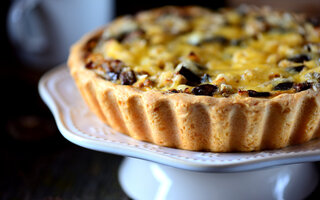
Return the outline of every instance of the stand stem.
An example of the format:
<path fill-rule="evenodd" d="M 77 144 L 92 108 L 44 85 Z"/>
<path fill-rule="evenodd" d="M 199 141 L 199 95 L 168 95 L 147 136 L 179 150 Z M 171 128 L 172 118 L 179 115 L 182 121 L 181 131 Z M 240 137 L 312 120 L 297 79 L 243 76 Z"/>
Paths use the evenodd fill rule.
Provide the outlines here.
<path fill-rule="evenodd" d="M 132 198 L 141 200 L 148 199 L 179 199 L 190 200 L 195 199 L 199 200 L 204 199 L 217 199 L 221 200 L 228 199 L 269 199 L 302 199 L 308 196 L 314 189 L 318 182 L 318 175 L 313 163 L 305 163 L 286 165 L 268 168 L 259 170 L 244 172 L 222 173 L 207 173 L 184 170 L 166 166 L 148 161 L 131 158 L 125 158 L 119 170 L 119 181 L 124 191 Z"/>

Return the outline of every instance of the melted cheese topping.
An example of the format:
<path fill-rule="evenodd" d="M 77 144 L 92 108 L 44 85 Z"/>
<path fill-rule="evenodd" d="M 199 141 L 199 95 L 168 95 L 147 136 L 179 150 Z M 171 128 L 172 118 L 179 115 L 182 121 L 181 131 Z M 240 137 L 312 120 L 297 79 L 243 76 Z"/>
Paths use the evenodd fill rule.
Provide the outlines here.
<path fill-rule="evenodd" d="M 243 7 L 236 9 L 223 9 L 217 12 L 210 11 L 204 8 L 192 7 L 184 8 L 166 7 L 156 10 L 147 11 L 134 16 L 125 16 L 114 21 L 104 32 L 100 40 L 95 47 L 91 56 L 99 56 L 104 59 L 112 59 L 121 61 L 136 73 L 136 80 L 132 85 L 144 90 L 155 89 L 163 91 L 178 91 L 191 93 L 193 88 L 203 84 L 210 84 L 219 87 L 214 96 L 229 96 L 244 91 L 253 90 L 259 92 L 269 92 L 273 95 L 283 92 L 296 92 L 289 87 L 284 89 L 277 85 L 284 83 L 318 83 L 320 79 L 319 55 L 320 47 L 320 28 L 306 21 L 304 17 L 287 13 L 274 12 L 268 8 L 255 8 Z M 183 72 L 182 68 L 192 73 L 191 78 Z"/>

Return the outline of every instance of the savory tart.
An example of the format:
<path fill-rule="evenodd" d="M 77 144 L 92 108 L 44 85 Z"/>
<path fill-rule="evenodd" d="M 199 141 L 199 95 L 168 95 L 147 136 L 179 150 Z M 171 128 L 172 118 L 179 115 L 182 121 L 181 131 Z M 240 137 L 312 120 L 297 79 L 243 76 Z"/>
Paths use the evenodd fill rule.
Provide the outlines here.
<path fill-rule="evenodd" d="M 86 35 L 72 47 L 68 62 L 71 73 L 82 95 L 92 111 L 109 126 L 136 139 L 164 146 L 190 150 L 202 150 L 215 152 L 252 151 L 283 148 L 289 145 L 304 143 L 320 136 L 320 53 L 320 30 L 319 21 L 296 14 L 274 11 L 269 8 L 260 8 L 244 6 L 234 9 L 222 9 L 215 11 L 193 6 L 185 7 L 167 7 L 141 12 L 133 16 L 124 16 L 115 20 L 105 27 Z"/>

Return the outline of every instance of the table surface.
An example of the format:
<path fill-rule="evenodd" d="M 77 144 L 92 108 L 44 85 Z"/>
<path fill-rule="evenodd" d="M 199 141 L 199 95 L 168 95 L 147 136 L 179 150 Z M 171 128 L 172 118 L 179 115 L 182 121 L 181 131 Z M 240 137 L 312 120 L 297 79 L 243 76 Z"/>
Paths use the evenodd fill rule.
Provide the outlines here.
<path fill-rule="evenodd" d="M 118 181 L 118 168 L 123 157 L 88 150 L 75 145 L 67 141 L 58 133 L 45 139 L 38 141 L 27 142 L 15 141 L 6 137 L 5 145 L 1 147 L 2 169 L 0 173 L 0 199 L 30 199 L 34 200 L 41 199 L 86 199 L 90 200 L 109 199 L 129 199 L 122 190 Z"/>
<path fill-rule="evenodd" d="M 90 150 L 80 147 L 69 142 L 61 135 L 56 126 L 53 116 L 47 107 L 40 98 L 37 87 L 39 80 L 43 73 L 29 68 L 15 67 L 20 63 L 17 63 L 7 68 L 0 68 L 0 85 L 5 86 L 2 91 L 8 98 L 1 98 L 1 105 L 6 105 L 1 108 L 0 123 L 0 156 L 1 160 L 0 169 L 0 199 L 7 200 L 15 199 L 36 200 L 55 200 L 66 199 L 75 200 L 124 199 L 129 199 L 120 187 L 118 180 L 118 170 L 122 157 Z"/>

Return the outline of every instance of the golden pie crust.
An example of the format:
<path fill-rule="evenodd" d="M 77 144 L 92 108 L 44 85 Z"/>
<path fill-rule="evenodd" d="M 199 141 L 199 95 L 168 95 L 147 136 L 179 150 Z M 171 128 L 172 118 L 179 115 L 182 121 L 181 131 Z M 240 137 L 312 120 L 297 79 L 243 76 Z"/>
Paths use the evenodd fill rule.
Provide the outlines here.
<path fill-rule="evenodd" d="M 84 60 L 86 46 L 89 40 L 102 34 L 103 28 L 85 36 L 72 47 L 68 62 L 71 74 L 85 101 L 93 112 L 107 125 L 118 131 L 136 139 L 164 146 L 188 150 L 217 152 L 254 151 L 269 149 L 277 149 L 297 144 L 301 144 L 320 136 L 320 92 L 310 89 L 296 93 L 286 93 L 270 98 L 257 98 L 238 96 L 231 98 L 219 98 L 208 96 L 199 96 L 182 93 L 165 93 L 155 90 L 143 91 L 132 86 L 120 85 L 102 79 L 93 71 L 86 69 Z"/>

